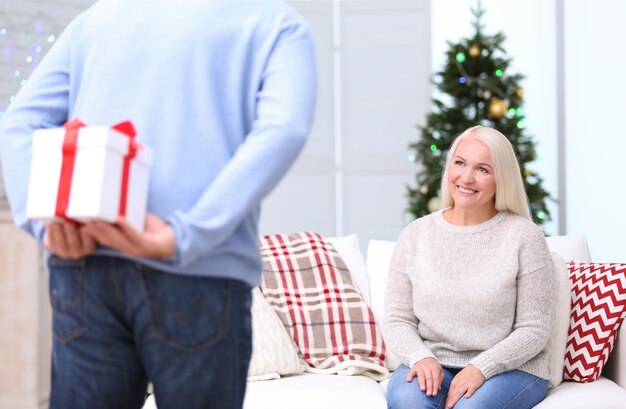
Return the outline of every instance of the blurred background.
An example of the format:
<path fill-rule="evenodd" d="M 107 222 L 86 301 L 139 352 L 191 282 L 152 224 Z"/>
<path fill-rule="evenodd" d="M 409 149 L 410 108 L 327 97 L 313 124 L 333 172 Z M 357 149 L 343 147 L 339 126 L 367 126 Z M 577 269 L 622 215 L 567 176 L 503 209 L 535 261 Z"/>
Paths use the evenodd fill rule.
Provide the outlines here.
<path fill-rule="evenodd" d="M 431 83 L 432 75 L 443 68 L 451 44 L 474 34 L 472 9 L 479 4 L 474 0 L 316 0 L 308 1 L 287 1 L 307 19 L 315 36 L 319 63 L 319 86 L 316 119 L 306 148 L 289 174 L 265 202 L 262 209 L 261 234 L 310 230 L 329 236 L 358 234 L 363 250 L 370 238 L 394 240 L 414 216 L 410 213 L 406 186 L 413 186 L 420 165 L 409 145 L 420 140 L 419 126 L 424 124 L 439 90 Z M 542 224 L 548 235 L 586 234 L 594 261 L 626 263 L 626 247 L 622 232 L 626 225 L 626 169 L 623 164 L 626 153 L 626 131 L 618 120 L 626 114 L 626 82 L 621 76 L 626 70 L 626 55 L 624 51 L 626 0 L 525 0 L 482 0 L 484 34 L 504 33 L 504 53 L 512 60 L 507 71 L 523 75 L 524 133 L 532 138 L 537 156 L 527 169 L 543 178 L 542 186 L 555 201 L 546 200 L 552 219 Z M 93 4 L 94 0 L 0 0 L 0 116 L 70 19 Z M 0 211 L 9 209 L 0 179 Z"/>

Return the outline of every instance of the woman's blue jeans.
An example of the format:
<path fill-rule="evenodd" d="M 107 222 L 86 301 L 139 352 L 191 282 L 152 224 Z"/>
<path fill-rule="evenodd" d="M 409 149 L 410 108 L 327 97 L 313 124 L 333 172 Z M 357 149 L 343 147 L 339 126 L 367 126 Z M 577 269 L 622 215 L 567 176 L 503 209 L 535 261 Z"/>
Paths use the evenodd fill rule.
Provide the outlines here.
<path fill-rule="evenodd" d="M 529 409 L 541 402 L 547 394 L 548 382 L 531 374 L 517 370 L 513 370 L 495 376 L 489 379 L 469 398 L 462 397 L 453 408 L 457 409 Z M 387 392 L 388 409 L 444 409 L 448 391 L 453 378 L 462 368 L 449 368 L 443 367 L 444 379 L 439 393 L 435 396 L 428 396 L 420 390 L 416 377 L 409 383 L 405 382 L 410 369 L 404 365 L 400 365 L 393 374 L 388 385 Z"/>
<path fill-rule="evenodd" d="M 153 382 L 158 409 L 242 408 L 247 373 L 251 352 L 251 294 L 249 285 L 237 280 L 194 277 L 164 273 L 128 260 L 110 257 L 90 257 L 77 262 L 51 257 L 48 263 L 50 274 L 50 293 L 53 310 L 53 332 L 51 409 L 138 409 L 143 405 L 148 381 Z"/>

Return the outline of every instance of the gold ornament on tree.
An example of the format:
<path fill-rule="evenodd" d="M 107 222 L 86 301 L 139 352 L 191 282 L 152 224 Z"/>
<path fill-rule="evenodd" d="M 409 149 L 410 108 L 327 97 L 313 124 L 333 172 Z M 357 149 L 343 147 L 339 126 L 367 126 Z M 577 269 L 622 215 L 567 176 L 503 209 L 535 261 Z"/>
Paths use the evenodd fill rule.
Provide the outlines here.
<path fill-rule="evenodd" d="M 500 98 L 496 97 L 492 98 L 488 108 L 489 112 L 494 118 L 499 119 L 503 117 L 506 113 L 508 109 L 508 103 Z"/>
<path fill-rule="evenodd" d="M 439 210 L 441 201 L 439 197 L 437 195 L 429 200 L 427 207 L 429 212 L 432 213 L 438 210 Z"/>
<path fill-rule="evenodd" d="M 523 88 L 519 88 L 516 90 L 516 94 L 519 98 L 523 98 L 524 94 L 524 92 Z"/>
<path fill-rule="evenodd" d="M 475 44 L 474 44 L 470 47 L 469 51 L 469 55 L 474 58 L 479 56 L 480 54 L 480 48 Z"/>

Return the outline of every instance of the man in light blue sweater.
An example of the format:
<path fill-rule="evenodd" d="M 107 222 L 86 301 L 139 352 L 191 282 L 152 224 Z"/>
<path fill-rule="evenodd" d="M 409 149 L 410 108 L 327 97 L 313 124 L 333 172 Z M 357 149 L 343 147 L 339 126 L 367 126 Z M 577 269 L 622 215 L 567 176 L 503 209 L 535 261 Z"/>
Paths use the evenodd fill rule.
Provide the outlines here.
<path fill-rule="evenodd" d="M 0 150 L 7 193 L 15 222 L 44 244 L 48 250 L 54 333 L 51 408 L 141 408 L 148 380 L 153 382 L 158 408 L 238 408 L 242 405 L 251 346 L 250 287 L 260 282 L 261 263 L 257 245 L 259 203 L 281 179 L 303 146 L 311 124 L 315 102 L 316 66 L 313 42 L 307 26 L 297 14 L 278 0 L 101 0 L 71 22 L 8 109 L 0 125 Z M 110 125 L 129 118 L 134 123 L 139 140 L 154 149 L 145 232 L 134 231 L 123 219 L 114 225 L 95 221 L 80 228 L 68 223 L 43 223 L 25 218 L 25 209 L 31 153 L 31 135 L 35 129 L 61 126 L 72 117 L 91 125 Z"/>

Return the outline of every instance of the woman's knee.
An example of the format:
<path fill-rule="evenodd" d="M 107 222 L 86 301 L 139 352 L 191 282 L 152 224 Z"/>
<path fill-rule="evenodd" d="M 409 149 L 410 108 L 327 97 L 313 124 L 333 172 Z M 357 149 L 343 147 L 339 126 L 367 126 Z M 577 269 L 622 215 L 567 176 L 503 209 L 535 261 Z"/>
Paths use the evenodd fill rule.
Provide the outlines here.
<path fill-rule="evenodd" d="M 387 405 L 388 409 L 434 409 L 443 408 L 445 401 L 445 397 L 440 392 L 439 396 L 430 397 L 421 391 L 417 385 L 411 384 L 407 384 L 408 388 L 396 389 L 388 392 L 387 399 Z"/>
<path fill-rule="evenodd" d="M 415 403 L 416 396 L 415 395 L 415 389 L 419 390 L 418 386 L 413 384 L 413 382 L 409 383 L 405 380 L 407 372 L 406 367 L 400 366 L 392 375 L 387 388 L 387 404 L 389 409 L 405 409 L 412 408 L 411 402 Z"/>
<path fill-rule="evenodd" d="M 464 396 L 460 399 L 454 407 L 454 409 L 491 409 L 500 406 L 494 406 L 494 402 L 487 397 L 484 396 L 474 395 L 468 399 Z"/>
<path fill-rule="evenodd" d="M 462 397 L 455 406 L 454 409 L 499 409 L 503 408 L 512 409 L 527 409 L 531 408 L 543 400 L 547 393 L 547 381 L 530 374 L 520 371 L 515 370 L 498 375 L 488 380 L 469 398 Z"/>
<path fill-rule="evenodd" d="M 436 409 L 443 406 L 442 400 L 445 404 L 445 395 L 441 392 L 436 396 L 432 397 L 428 396 L 420 390 L 417 378 L 410 382 L 406 382 L 406 375 L 409 371 L 398 371 L 394 373 L 388 385 L 387 392 L 387 403 L 388 409 Z"/>

